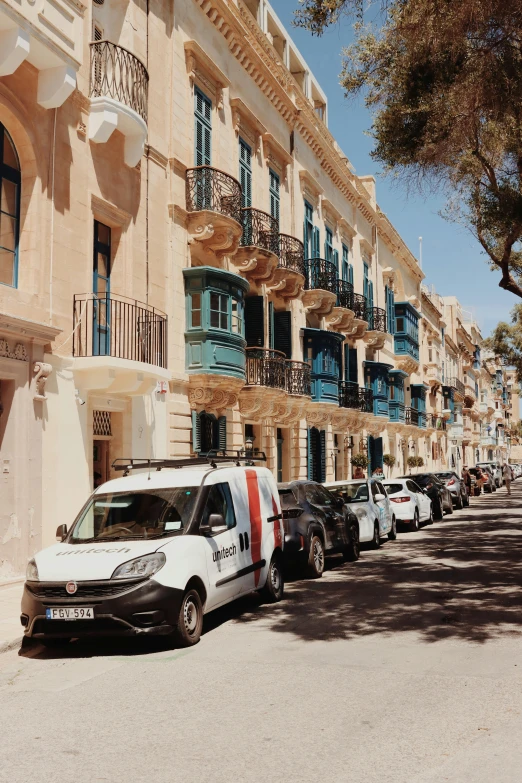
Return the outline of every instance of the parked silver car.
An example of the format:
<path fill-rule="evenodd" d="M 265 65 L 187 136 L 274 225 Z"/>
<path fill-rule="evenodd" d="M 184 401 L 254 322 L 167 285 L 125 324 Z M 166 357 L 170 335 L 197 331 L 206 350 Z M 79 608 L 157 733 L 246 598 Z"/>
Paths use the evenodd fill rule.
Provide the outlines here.
<path fill-rule="evenodd" d="M 446 471 L 442 472 L 436 472 L 434 475 L 445 484 L 451 495 L 454 508 L 459 510 L 469 505 L 469 500 L 465 485 L 462 479 L 454 471 Z"/>
<path fill-rule="evenodd" d="M 503 483 L 502 470 L 499 464 L 495 462 L 480 462 L 476 465 L 483 469 L 488 469 L 492 475 L 494 483 L 496 488 L 500 488 Z"/>

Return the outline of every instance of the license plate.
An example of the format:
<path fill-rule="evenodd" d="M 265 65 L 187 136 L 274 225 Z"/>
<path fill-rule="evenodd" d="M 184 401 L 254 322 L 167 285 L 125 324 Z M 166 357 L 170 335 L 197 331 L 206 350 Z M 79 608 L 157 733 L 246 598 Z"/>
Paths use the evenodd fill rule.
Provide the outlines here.
<path fill-rule="evenodd" d="M 93 607 L 58 607 L 54 608 L 46 608 L 46 618 L 52 620 L 73 620 L 94 619 L 94 611 Z"/>

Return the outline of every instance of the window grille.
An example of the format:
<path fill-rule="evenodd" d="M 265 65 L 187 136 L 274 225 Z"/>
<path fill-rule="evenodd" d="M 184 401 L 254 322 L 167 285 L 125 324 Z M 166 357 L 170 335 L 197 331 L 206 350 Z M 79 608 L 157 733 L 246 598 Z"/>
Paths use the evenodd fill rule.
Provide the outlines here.
<path fill-rule="evenodd" d="M 93 436 L 112 436 L 111 417 L 111 412 L 106 411 L 94 410 L 93 413 Z"/>
<path fill-rule="evenodd" d="M 98 5 L 103 5 L 105 0 L 94 0 L 94 3 Z"/>

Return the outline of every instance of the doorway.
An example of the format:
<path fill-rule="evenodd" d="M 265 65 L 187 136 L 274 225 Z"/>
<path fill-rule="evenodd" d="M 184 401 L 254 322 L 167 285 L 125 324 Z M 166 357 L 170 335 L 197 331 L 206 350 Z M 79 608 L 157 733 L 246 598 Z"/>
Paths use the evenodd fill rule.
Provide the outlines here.
<path fill-rule="evenodd" d="M 93 440 L 93 483 L 95 488 L 109 480 L 110 476 L 110 440 Z"/>
<path fill-rule="evenodd" d="M 93 286 L 93 355 L 98 356 L 111 355 L 111 336 L 110 332 L 111 324 L 110 299 L 111 249 L 111 228 L 95 220 L 94 222 Z"/>

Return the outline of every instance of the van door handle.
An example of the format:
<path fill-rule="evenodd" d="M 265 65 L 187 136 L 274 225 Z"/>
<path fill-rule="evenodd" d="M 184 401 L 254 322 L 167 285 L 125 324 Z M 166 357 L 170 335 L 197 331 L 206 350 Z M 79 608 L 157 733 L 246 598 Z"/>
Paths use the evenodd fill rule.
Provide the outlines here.
<path fill-rule="evenodd" d="M 245 541 L 245 547 L 247 551 L 249 548 L 249 537 L 247 532 L 246 531 L 244 535 Z"/>
<path fill-rule="evenodd" d="M 240 532 L 239 537 L 240 551 L 243 552 L 245 547 L 244 546 L 243 534 L 241 533 Z"/>

